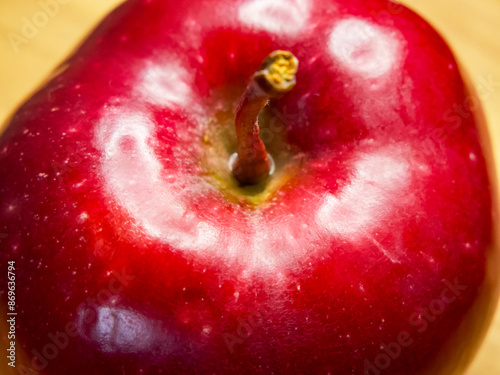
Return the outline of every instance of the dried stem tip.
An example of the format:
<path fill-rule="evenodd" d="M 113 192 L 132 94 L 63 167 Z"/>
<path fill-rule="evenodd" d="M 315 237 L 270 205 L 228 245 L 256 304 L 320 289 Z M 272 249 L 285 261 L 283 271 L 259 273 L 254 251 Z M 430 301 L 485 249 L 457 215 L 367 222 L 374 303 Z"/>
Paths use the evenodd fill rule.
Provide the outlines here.
<path fill-rule="evenodd" d="M 285 93 L 289 92 L 296 84 L 296 80 L 295 75 L 298 68 L 298 60 L 291 52 L 287 51 L 278 50 L 271 53 L 263 62 L 260 68 L 261 70 L 254 74 L 254 78 L 267 93 L 272 97 L 278 97 Z"/>

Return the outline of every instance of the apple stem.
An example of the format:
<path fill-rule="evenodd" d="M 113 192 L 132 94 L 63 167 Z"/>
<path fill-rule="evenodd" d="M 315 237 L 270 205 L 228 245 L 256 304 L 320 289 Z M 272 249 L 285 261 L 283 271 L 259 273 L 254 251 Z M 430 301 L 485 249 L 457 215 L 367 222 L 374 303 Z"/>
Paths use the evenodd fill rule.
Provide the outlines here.
<path fill-rule="evenodd" d="M 235 122 L 237 141 L 237 156 L 232 168 L 233 175 L 243 184 L 256 184 L 265 180 L 270 175 L 271 164 L 264 144 L 259 136 L 258 115 L 265 106 L 270 98 L 278 98 L 292 89 L 296 82 L 295 76 L 298 66 L 298 60 L 291 52 L 278 50 L 271 53 L 263 62 L 259 71 L 253 75 L 241 99 L 237 109 Z"/>

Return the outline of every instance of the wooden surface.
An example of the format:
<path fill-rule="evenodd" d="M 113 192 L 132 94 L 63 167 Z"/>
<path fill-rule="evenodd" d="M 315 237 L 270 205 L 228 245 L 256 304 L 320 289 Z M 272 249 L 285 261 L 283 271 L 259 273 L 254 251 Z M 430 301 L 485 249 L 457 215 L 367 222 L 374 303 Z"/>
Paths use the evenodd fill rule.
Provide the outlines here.
<path fill-rule="evenodd" d="M 66 4 L 60 5 L 46 23 L 35 32 L 33 37 L 25 44 L 20 45 L 17 53 L 9 41 L 9 33 L 13 32 L 20 35 L 24 17 L 31 19 L 41 9 L 38 1 L 30 0 L 0 0 L 0 124 L 4 121 L 15 109 L 44 79 L 55 66 L 64 59 L 75 46 L 102 17 L 121 0 L 65 0 Z M 483 93 L 482 97 L 493 140 L 497 165 L 500 164 L 500 0 L 415 0 L 403 2 L 420 13 L 438 29 L 449 42 L 470 75 L 477 88 Z M 498 314 L 476 359 L 466 375 L 500 375 L 500 311 Z M 0 359 L 0 375 L 7 374 L 3 353 Z M 494 85 L 484 85 L 491 80 Z M 2 354 L 4 346 L 2 342 Z"/>

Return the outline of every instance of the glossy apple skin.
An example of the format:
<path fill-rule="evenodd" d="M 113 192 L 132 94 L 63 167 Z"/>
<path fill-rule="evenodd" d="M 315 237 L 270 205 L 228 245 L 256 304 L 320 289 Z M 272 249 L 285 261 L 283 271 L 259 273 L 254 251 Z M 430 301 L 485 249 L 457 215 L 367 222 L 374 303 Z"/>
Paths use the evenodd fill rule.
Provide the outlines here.
<path fill-rule="evenodd" d="M 492 162 L 482 114 L 464 83 L 455 60 L 445 43 L 427 23 L 406 8 L 383 1 L 334 0 L 166 1 L 128 1 L 109 16 L 43 88 L 18 110 L 0 140 L 0 204 L 1 264 L 16 260 L 18 349 L 24 348 L 29 357 L 50 352 L 51 337 L 71 326 L 76 332 L 44 366 L 40 358 L 25 366 L 46 374 L 331 374 L 461 374 L 477 348 L 492 315 L 497 296 L 498 254 Z M 266 55 L 277 49 L 290 50 L 301 60 L 295 90 L 267 108 L 272 124 L 269 141 L 282 137 L 300 165 L 257 205 L 250 206 L 219 187 L 205 159 L 215 145 L 205 139 L 232 114 L 248 80 Z M 384 350 L 403 338 L 406 345 L 391 359 Z M 0 286 L 6 304 L 4 266 Z"/>

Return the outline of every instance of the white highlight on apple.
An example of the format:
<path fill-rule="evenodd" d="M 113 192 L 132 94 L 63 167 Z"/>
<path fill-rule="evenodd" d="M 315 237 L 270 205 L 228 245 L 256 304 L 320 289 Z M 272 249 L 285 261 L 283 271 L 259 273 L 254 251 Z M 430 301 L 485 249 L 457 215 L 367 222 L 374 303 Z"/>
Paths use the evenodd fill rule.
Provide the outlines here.
<path fill-rule="evenodd" d="M 129 354 L 150 353 L 152 350 L 166 355 L 175 350 L 175 338 L 162 325 L 159 321 L 155 321 L 136 311 L 104 305 L 102 306 L 79 308 L 77 312 L 76 326 L 80 336 L 97 344 L 102 352 L 109 353 Z"/>
<path fill-rule="evenodd" d="M 397 36 L 388 32 L 381 27 L 359 18 L 348 18 L 340 21 L 335 25 L 330 35 L 328 45 L 329 49 L 332 54 L 342 65 L 346 69 L 351 72 L 356 73 L 369 78 L 378 78 L 385 75 L 394 69 L 400 59 L 401 49 L 401 44 Z"/>
<path fill-rule="evenodd" d="M 162 63 L 149 63 L 142 73 L 142 83 L 138 84 L 139 90 L 139 94 L 147 101 L 153 104 L 161 106 L 172 104 L 180 106 L 186 106 L 192 96 L 191 90 L 188 81 L 188 75 L 185 69 L 176 64 L 167 61 Z"/>
<path fill-rule="evenodd" d="M 362 233 L 371 240 L 392 262 L 396 262 L 396 256 L 385 249 L 370 235 L 375 225 L 393 210 L 394 202 L 405 195 L 410 182 L 409 163 L 403 158 L 396 158 L 380 152 L 372 154 L 366 154 L 356 162 L 354 177 L 338 196 L 327 193 L 322 206 L 317 213 L 316 222 L 334 236 L 349 238 L 359 238 Z"/>
<path fill-rule="evenodd" d="M 153 122 L 148 118 L 137 113 L 117 113 L 112 112 L 103 118 L 97 127 L 96 140 L 96 146 L 103 151 L 103 157 L 101 161 L 102 170 L 109 194 L 119 201 L 120 205 L 127 210 L 147 233 L 166 242 L 179 249 L 203 250 L 212 242 L 217 242 L 218 233 L 214 226 L 204 222 L 200 224 L 192 213 L 188 212 L 180 197 L 184 194 L 189 194 L 175 184 L 165 182 L 165 176 L 161 176 L 162 167 L 151 146 L 153 139 L 151 135 L 154 127 Z M 173 228 L 165 232 L 164 228 Z"/>
<path fill-rule="evenodd" d="M 238 17 L 240 22 L 256 28 L 262 30 L 277 34 L 297 35 L 302 29 L 308 20 L 310 12 L 310 7 L 309 0 L 252 0 L 246 2 L 238 8 Z"/>
<path fill-rule="evenodd" d="M 96 309 L 97 315 L 95 326 L 91 332 L 91 338 L 100 344 L 102 352 L 114 353 L 112 352 L 127 353 L 133 353 L 147 350 L 151 344 L 151 341 L 154 331 L 145 317 L 137 313 L 123 309 L 113 308 L 104 306 Z"/>

